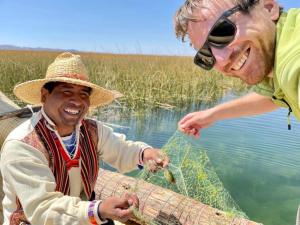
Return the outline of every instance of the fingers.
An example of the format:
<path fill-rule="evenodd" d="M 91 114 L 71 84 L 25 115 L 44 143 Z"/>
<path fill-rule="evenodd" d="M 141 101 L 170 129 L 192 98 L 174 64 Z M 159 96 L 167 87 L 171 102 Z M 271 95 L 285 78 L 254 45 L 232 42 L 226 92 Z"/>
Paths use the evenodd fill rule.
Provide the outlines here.
<path fill-rule="evenodd" d="M 193 133 L 193 134 L 195 138 L 200 138 L 200 130 L 196 131 Z"/>
<path fill-rule="evenodd" d="M 124 196 L 127 201 L 128 205 L 130 206 L 139 207 L 139 200 L 136 194 L 132 193 L 134 194 L 125 193 L 125 194 Z"/>
<path fill-rule="evenodd" d="M 168 165 L 170 161 L 170 160 L 167 154 L 161 151 L 158 152 L 158 157 L 156 161 L 157 164 L 163 168 L 166 168 Z"/>
<path fill-rule="evenodd" d="M 121 221 L 122 222 L 126 222 L 129 218 L 133 216 L 133 210 L 136 210 L 139 206 L 139 202 L 138 198 L 136 194 L 132 194 L 126 193 L 121 198 L 119 197 L 110 197 L 105 200 L 100 204 L 98 209 L 100 213 L 103 218 L 109 218 L 115 220 Z"/>
<path fill-rule="evenodd" d="M 123 206 L 125 205 L 128 207 L 120 208 L 116 208 L 115 213 L 117 218 L 115 219 L 117 220 L 124 223 L 125 222 L 129 219 L 134 216 L 134 210 L 138 209 L 139 205 L 139 200 L 136 194 L 133 194 L 125 193 L 123 197 L 121 198 L 123 202 Z"/>
<path fill-rule="evenodd" d="M 178 123 L 178 125 L 182 125 L 183 124 L 188 120 L 193 117 L 193 113 L 190 113 L 188 114 L 181 119 Z"/>
<path fill-rule="evenodd" d="M 200 128 L 196 128 L 194 127 L 190 129 L 188 133 L 188 135 L 196 137 L 200 137 Z"/>
<path fill-rule="evenodd" d="M 182 132 L 187 135 L 193 136 L 197 138 L 201 137 L 200 136 L 200 130 L 204 128 L 211 126 L 217 119 L 218 121 L 218 117 L 216 117 L 216 110 L 213 108 L 209 108 L 211 109 L 208 109 L 191 113 L 188 114 L 181 119 L 178 123 L 178 130 Z"/>
<path fill-rule="evenodd" d="M 144 163 L 149 171 L 154 173 L 158 171 L 160 169 L 168 166 L 169 162 L 169 160 L 168 156 L 160 151 L 160 149 L 149 149 L 151 148 L 144 150 Z"/>
<path fill-rule="evenodd" d="M 136 198 L 138 197 L 133 197 L 129 194 L 128 193 L 124 194 L 121 198 L 115 198 L 114 202 L 113 204 L 115 208 L 124 209 L 125 209 L 129 208 L 132 204 L 136 204 Z M 130 198 L 130 202 L 129 200 Z"/>
<path fill-rule="evenodd" d="M 203 127 L 204 126 L 200 125 L 200 121 L 198 121 L 197 116 L 197 112 L 188 114 L 179 121 L 178 125 L 178 129 L 183 133 L 190 136 L 194 136 L 195 138 L 199 138 L 200 136 L 200 131 Z"/>
<path fill-rule="evenodd" d="M 139 201 L 137 196 L 138 195 L 134 194 L 125 193 L 123 197 L 121 199 L 120 197 L 120 202 L 123 202 L 118 206 L 120 207 L 115 208 L 115 214 L 116 218 L 115 219 L 119 221 L 124 223 L 125 222 L 130 218 L 134 216 L 134 215 L 133 211 L 139 208 Z"/>
<path fill-rule="evenodd" d="M 163 162 L 163 166 L 162 164 L 163 168 L 167 168 L 169 164 L 170 160 L 169 161 L 169 157 L 166 157 L 164 161 Z"/>
<path fill-rule="evenodd" d="M 155 160 L 156 164 L 162 164 L 163 163 L 163 159 L 159 157 L 158 156 Z"/>
<path fill-rule="evenodd" d="M 148 166 L 148 170 L 153 173 L 157 172 L 159 166 L 155 160 L 148 160 L 147 164 Z"/>
<path fill-rule="evenodd" d="M 116 215 L 114 219 L 115 220 L 117 220 L 123 223 L 126 223 L 124 222 L 128 221 L 129 218 L 133 216 L 133 214 L 132 209 L 128 208 L 129 209 L 119 209 L 119 208 L 115 210 L 115 215 Z"/>
<path fill-rule="evenodd" d="M 197 120 L 196 115 L 197 117 L 197 112 L 193 112 L 195 113 L 190 113 L 185 116 L 179 121 L 178 126 L 182 128 L 185 128 L 191 125 L 192 124 L 196 123 Z"/>
<path fill-rule="evenodd" d="M 159 154 L 157 158 L 155 160 L 151 165 L 149 168 L 151 172 L 155 172 L 154 173 L 158 171 L 159 169 L 168 167 L 170 161 L 168 156 L 167 155 L 161 156 L 161 154 Z"/>
<path fill-rule="evenodd" d="M 187 127 L 189 128 L 181 129 L 181 132 L 189 136 L 194 136 L 195 138 L 199 138 L 200 136 L 200 130 L 202 129 L 193 127 Z"/>

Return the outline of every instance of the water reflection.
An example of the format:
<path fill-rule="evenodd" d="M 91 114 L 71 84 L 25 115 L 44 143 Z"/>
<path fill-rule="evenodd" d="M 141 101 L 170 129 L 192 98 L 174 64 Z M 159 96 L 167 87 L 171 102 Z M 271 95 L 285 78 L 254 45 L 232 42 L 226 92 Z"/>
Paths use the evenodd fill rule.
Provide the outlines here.
<path fill-rule="evenodd" d="M 200 140 L 192 139 L 190 140 L 204 147 L 207 151 L 212 163 L 225 186 L 239 205 L 247 214 L 252 220 L 264 223 L 266 225 L 289 225 L 295 223 L 296 212 L 300 199 L 300 178 L 299 174 L 300 168 L 300 124 L 292 117 L 292 130 L 287 130 L 287 122 L 286 115 L 287 111 L 283 109 L 267 114 L 259 116 L 232 120 L 228 120 L 217 123 L 210 128 L 202 131 Z M 107 122 L 120 125 L 125 127 L 116 127 L 115 130 L 126 134 L 129 139 L 144 141 L 156 147 L 162 147 L 177 129 L 177 123 L 180 118 L 188 112 L 176 112 L 165 110 L 159 110 L 158 112 L 136 117 L 124 118 L 112 117 L 106 119 Z"/>

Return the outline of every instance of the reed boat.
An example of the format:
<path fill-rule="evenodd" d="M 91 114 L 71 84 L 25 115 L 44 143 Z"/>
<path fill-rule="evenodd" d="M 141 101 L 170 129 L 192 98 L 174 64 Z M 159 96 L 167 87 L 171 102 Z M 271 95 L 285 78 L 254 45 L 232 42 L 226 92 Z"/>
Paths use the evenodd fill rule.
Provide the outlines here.
<path fill-rule="evenodd" d="M 259 223 L 246 219 L 237 217 L 233 217 L 224 212 L 204 204 L 191 198 L 185 196 L 172 191 L 152 184 L 144 181 L 139 181 L 139 187 L 136 194 L 138 195 L 140 202 L 139 210 L 144 219 L 143 221 L 136 218 L 131 219 L 124 224 L 130 225 L 143 224 L 151 224 L 144 221 L 153 221 L 157 224 L 166 225 L 259 225 Z M 121 196 L 128 191 L 128 187 L 133 186 L 137 182 L 136 179 L 122 174 L 101 169 L 98 175 L 95 189 L 96 195 L 96 199 L 104 200 L 108 197 L 113 196 Z M 0 91 L 0 148 L 10 131 L 27 119 L 19 117 L 20 113 L 24 115 L 29 112 L 28 109 L 22 109 Z M 0 223 L 2 224 L 3 220 L 2 205 L 1 203 L 0 216 Z M 1 187 L 0 198 L 2 203 L 3 196 L 3 192 Z M 1 186 L 2 188 L 2 177 L 0 177 Z M 37 111 L 39 108 L 35 108 Z"/>

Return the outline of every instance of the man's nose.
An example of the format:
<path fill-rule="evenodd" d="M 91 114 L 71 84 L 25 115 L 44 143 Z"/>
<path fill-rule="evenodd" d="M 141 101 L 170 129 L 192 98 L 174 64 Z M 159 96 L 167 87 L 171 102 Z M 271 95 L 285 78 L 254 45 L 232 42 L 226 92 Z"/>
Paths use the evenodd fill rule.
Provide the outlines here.
<path fill-rule="evenodd" d="M 81 95 L 77 95 L 75 94 L 71 97 L 70 102 L 76 106 L 80 106 L 82 104 L 82 100 L 80 96 Z"/>
<path fill-rule="evenodd" d="M 232 53 L 233 53 L 233 49 L 226 47 L 220 49 L 211 47 L 211 50 L 216 60 L 216 61 L 215 65 L 216 69 L 220 70 L 224 70 L 225 69 L 227 65 L 229 65 Z"/>

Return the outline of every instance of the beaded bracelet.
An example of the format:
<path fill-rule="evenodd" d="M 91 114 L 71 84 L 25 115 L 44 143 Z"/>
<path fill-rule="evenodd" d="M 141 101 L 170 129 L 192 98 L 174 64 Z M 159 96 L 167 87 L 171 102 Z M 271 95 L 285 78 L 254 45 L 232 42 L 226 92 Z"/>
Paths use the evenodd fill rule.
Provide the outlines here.
<path fill-rule="evenodd" d="M 137 166 L 140 170 L 144 168 L 144 166 L 142 165 L 144 165 L 143 161 L 144 157 L 144 152 L 148 147 L 145 148 L 140 150 L 139 153 L 139 161 L 137 165 Z"/>
<path fill-rule="evenodd" d="M 89 222 L 94 225 L 97 225 L 98 224 L 95 217 L 94 211 L 95 205 L 97 202 L 95 199 L 94 201 L 90 202 L 88 209 L 88 214 Z"/>
<path fill-rule="evenodd" d="M 88 208 L 88 212 L 89 222 L 94 225 L 102 224 L 106 224 L 108 221 L 105 219 L 103 219 L 100 217 L 99 210 L 98 208 L 102 201 L 100 200 L 93 200 L 95 201 L 91 201 L 89 206 Z"/>

